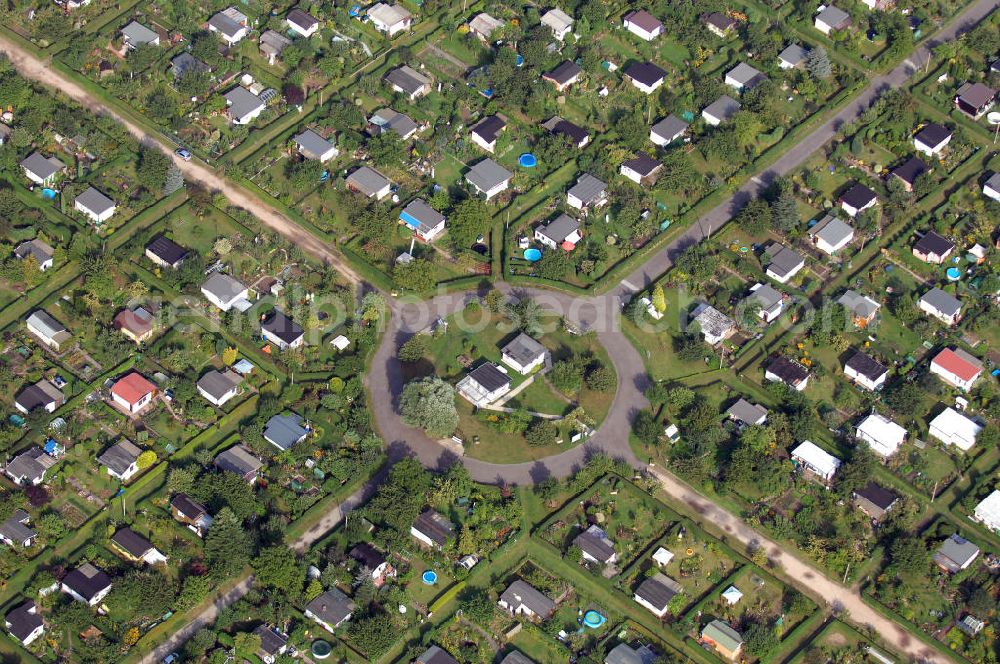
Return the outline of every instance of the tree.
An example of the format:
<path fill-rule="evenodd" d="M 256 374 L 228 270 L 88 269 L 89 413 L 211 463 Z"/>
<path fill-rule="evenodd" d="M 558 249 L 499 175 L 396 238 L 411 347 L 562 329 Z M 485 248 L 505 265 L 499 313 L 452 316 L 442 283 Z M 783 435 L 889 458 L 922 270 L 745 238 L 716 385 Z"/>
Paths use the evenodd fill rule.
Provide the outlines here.
<path fill-rule="evenodd" d="M 170 158 L 157 147 L 140 146 L 137 170 L 137 179 L 144 187 L 151 191 L 162 191 L 165 184 L 170 163 Z"/>
<path fill-rule="evenodd" d="M 432 476 L 415 458 L 405 458 L 393 465 L 388 477 L 380 486 L 365 509 L 368 517 L 401 533 L 408 533 L 411 525 L 424 505 L 432 485 Z"/>
<path fill-rule="evenodd" d="M 300 86 L 290 82 L 283 84 L 282 93 L 287 103 L 294 106 L 301 106 L 305 100 L 305 92 Z"/>
<path fill-rule="evenodd" d="M 295 595 L 301 590 L 304 580 L 303 570 L 298 563 L 294 551 L 282 544 L 269 547 L 262 550 L 252 563 L 256 581 L 265 586 L 289 592 Z"/>
<path fill-rule="evenodd" d="M 352 620 L 348 627 L 348 633 L 352 642 L 366 655 L 370 661 L 376 661 L 395 643 L 399 636 L 399 631 L 389 616 L 384 613 L 375 613 L 371 615 Z"/>
<path fill-rule="evenodd" d="M 406 385 L 400 399 L 400 409 L 405 423 L 411 426 L 417 426 L 425 430 L 428 434 L 439 437 L 450 436 L 458 425 L 458 414 L 455 404 L 455 396 L 454 389 L 450 384 L 435 376 L 431 376 L 412 381 Z"/>
<path fill-rule="evenodd" d="M 923 391 L 915 383 L 907 381 L 897 385 L 888 390 L 886 396 L 886 402 L 892 409 L 901 414 L 907 416 L 915 416 L 921 408 L 923 401 L 924 395 Z"/>
<path fill-rule="evenodd" d="M 361 315 L 362 321 L 370 323 L 381 321 L 385 314 L 386 306 L 384 296 L 376 291 L 370 291 L 363 296 L 361 303 Z"/>
<path fill-rule="evenodd" d="M 396 264 L 393 270 L 393 280 L 400 288 L 419 293 L 429 291 L 434 288 L 436 282 L 434 265 L 431 261 L 423 259 L 415 259 L 408 262 Z"/>
<path fill-rule="evenodd" d="M 405 145 L 395 132 L 389 131 L 380 134 L 368 142 L 367 148 L 373 162 L 378 166 L 387 166 L 402 163 L 406 155 Z"/>
<path fill-rule="evenodd" d="M 636 436 L 643 442 L 649 444 L 654 444 L 658 441 L 662 431 L 662 427 L 652 413 L 646 410 L 642 410 L 637 414 L 633 423 L 633 430 Z"/>
<path fill-rule="evenodd" d="M 928 567 L 929 559 L 926 545 L 921 538 L 904 533 L 896 537 L 889 548 L 890 556 L 890 563 L 885 572 L 888 576 L 901 575 L 911 578 L 918 578 Z"/>
<path fill-rule="evenodd" d="M 469 199 L 457 205 L 448 222 L 448 236 L 454 246 L 468 248 L 475 242 L 477 238 L 488 230 L 491 219 L 486 203 L 479 199 Z"/>
<path fill-rule="evenodd" d="M 651 294 L 651 301 L 655 310 L 661 313 L 665 312 L 667 308 L 667 304 L 664 290 L 661 284 L 657 283 L 654 287 Z"/>
<path fill-rule="evenodd" d="M 227 347 L 222 353 L 222 361 L 224 365 L 229 366 L 233 365 L 236 361 L 238 357 L 238 349 L 234 347 Z"/>
<path fill-rule="evenodd" d="M 557 389 L 567 394 L 576 394 L 583 386 L 584 371 L 585 367 L 582 359 L 576 356 L 572 356 L 554 364 L 550 376 L 551 383 Z"/>
<path fill-rule="evenodd" d="M 425 357 L 428 351 L 428 336 L 424 334 L 416 334 L 405 342 L 400 348 L 397 354 L 398 359 L 403 362 L 416 362 Z"/>
<path fill-rule="evenodd" d="M 163 186 L 162 192 L 166 197 L 184 187 L 184 180 L 183 175 L 176 163 L 171 160 L 168 166 Z"/>
<path fill-rule="evenodd" d="M 141 453 L 136 460 L 137 467 L 141 470 L 147 469 L 156 463 L 157 459 L 156 451 L 146 450 Z"/>
<path fill-rule="evenodd" d="M 528 429 L 525 434 L 525 438 L 529 445 L 540 447 L 554 443 L 558 434 L 558 429 L 551 421 L 543 419 L 536 419 Z"/>
<path fill-rule="evenodd" d="M 213 586 L 212 579 L 208 576 L 188 575 L 183 582 L 176 603 L 176 608 L 182 610 L 188 610 L 201 602 L 207 597 Z"/>
<path fill-rule="evenodd" d="M 506 299 L 503 293 L 499 290 L 494 288 L 489 291 L 484 298 L 486 307 L 493 313 L 498 313 L 503 309 Z"/>
<path fill-rule="evenodd" d="M 249 563 L 252 554 L 253 544 L 249 533 L 243 526 L 242 522 L 229 507 L 223 507 L 215 516 L 212 526 L 206 534 L 204 547 L 205 559 L 213 578 L 221 581 L 235 576 Z"/>
<path fill-rule="evenodd" d="M 777 646 L 779 642 L 778 638 L 773 627 L 764 623 L 754 622 L 744 631 L 743 635 L 746 646 L 747 653 L 759 659 L 765 659 Z"/>
<path fill-rule="evenodd" d="M 819 46 L 809 50 L 806 59 L 806 69 L 812 77 L 822 80 L 829 79 L 832 75 L 832 66 L 827 53 L 823 46 Z"/>
<path fill-rule="evenodd" d="M 836 475 L 836 489 L 842 498 L 847 499 L 856 491 L 867 485 L 876 470 L 876 460 L 871 448 L 867 443 L 859 442 L 853 450 L 850 458 L 838 471 Z"/>
<path fill-rule="evenodd" d="M 753 199 L 738 213 L 735 220 L 742 231 L 752 236 L 760 236 L 767 232 L 770 228 L 772 224 L 772 210 L 766 201 L 759 199 Z"/>
<path fill-rule="evenodd" d="M 261 636 L 250 632 L 239 632 L 233 639 L 233 644 L 238 656 L 245 658 L 255 657 L 257 652 L 261 646 Z"/>
<path fill-rule="evenodd" d="M 167 486 L 170 494 L 187 493 L 191 491 L 197 477 L 197 473 L 192 469 L 185 467 L 178 467 L 171 469 L 167 479 Z"/>
<path fill-rule="evenodd" d="M 533 267 L 537 275 L 542 278 L 552 280 L 559 280 L 566 276 L 572 267 L 572 262 L 566 251 L 558 250 L 554 250 L 546 251 L 540 260 L 535 263 Z"/>
<path fill-rule="evenodd" d="M 786 184 L 781 186 L 777 197 L 772 204 L 772 208 L 771 212 L 774 225 L 786 232 L 792 231 L 799 225 L 800 221 L 798 209 L 796 200 L 790 184 Z"/>
<path fill-rule="evenodd" d="M 133 619 L 140 620 L 156 618 L 167 612 L 172 606 L 176 593 L 176 585 L 159 571 L 135 571 L 115 580 L 112 592 L 108 595 L 107 604 L 112 611 L 129 615 Z"/>
<path fill-rule="evenodd" d="M 459 600 L 459 605 L 462 610 L 462 614 L 480 625 L 488 626 L 496 614 L 496 604 L 489 596 L 485 590 L 480 588 L 470 588 L 463 593 Z"/>
<path fill-rule="evenodd" d="M 586 376 L 586 383 L 588 388 L 598 392 L 609 393 L 614 391 L 616 382 L 616 377 L 613 369 L 604 365 L 600 365 L 590 370 Z"/>

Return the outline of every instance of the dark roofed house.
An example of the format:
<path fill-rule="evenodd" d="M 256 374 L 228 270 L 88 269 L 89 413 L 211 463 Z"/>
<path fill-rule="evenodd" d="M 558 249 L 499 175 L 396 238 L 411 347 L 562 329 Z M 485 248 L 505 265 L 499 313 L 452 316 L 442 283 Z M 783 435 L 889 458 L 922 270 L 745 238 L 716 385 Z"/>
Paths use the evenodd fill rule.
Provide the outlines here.
<path fill-rule="evenodd" d="M 956 107 L 965 114 L 977 120 L 993 107 L 996 97 L 997 91 L 981 83 L 966 82 L 957 90 L 954 102 Z"/>
<path fill-rule="evenodd" d="M 242 376 L 230 369 L 221 372 L 212 368 L 202 376 L 196 383 L 196 388 L 203 397 L 215 406 L 220 407 L 237 395 L 239 386 L 242 382 Z"/>
<path fill-rule="evenodd" d="M 410 528 L 410 534 L 425 545 L 434 548 L 443 548 L 454 536 L 454 525 L 442 515 L 435 510 L 429 509 L 419 515 Z"/>
<path fill-rule="evenodd" d="M 935 123 L 928 123 L 921 128 L 914 136 L 914 145 L 917 150 L 926 154 L 931 157 L 939 155 L 952 138 L 953 132 L 945 127 Z"/>
<path fill-rule="evenodd" d="M 206 507 L 195 501 L 183 493 L 174 496 L 170 503 L 171 513 L 174 519 L 184 524 L 198 536 L 202 538 L 214 519 L 209 515 Z"/>
<path fill-rule="evenodd" d="M 426 203 L 423 199 L 418 198 L 411 201 L 400 213 L 399 219 L 413 232 L 415 237 L 424 242 L 432 242 L 445 230 L 446 222 L 446 217 Z"/>
<path fill-rule="evenodd" d="M 16 484 L 20 486 L 27 484 L 37 485 L 44 481 L 45 475 L 48 469 L 55 465 L 57 459 L 47 454 L 41 447 L 32 446 L 12 459 L 4 469 L 5 474 Z"/>
<path fill-rule="evenodd" d="M 955 248 L 955 244 L 935 231 L 929 230 L 913 245 L 912 252 L 914 256 L 926 263 L 941 264 L 949 257 Z"/>
<path fill-rule="evenodd" d="M 149 540 L 127 527 L 124 527 L 117 531 L 110 540 L 113 546 L 132 561 L 143 561 L 151 565 L 168 561 L 167 557 L 157 550 Z"/>
<path fill-rule="evenodd" d="M 870 480 L 866 486 L 854 492 L 854 504 L 876 522 L 881 521 L 885 514 L 896 504 L 898 497 L 895 493 Z"/>
<path fill-rule="evenodd" d="M 345 179 L 345 183 L 348 189 L 361 193 L 370 198 L 375 197 L 378 201 L 390 194 L 391 189 L 391 185 L 390 181 L 377 171 L 367 166 L 362 166 L 354 171 Z"/>
<path fill-rule="evenodd" d="M 764 253 L 768 260 L 765 274 L 779 283 L 786 283 L 791 279 L 803 268 L 805 263 L 803 256 L 791 249 L 775 242 L 768 245 Z"/>
<path fill-rule="evenodd" d="M 19 605 L 5 615 L 5 627 L 14 638 L 24 646 L 28 646 L 44 633 L 44 622 L 38 611 L 34 600 L 29 600 Z"/>
<path fill-rule="evenodd" d="M 712 12 L 702 16 L 702 21 L 710 31 L 722 38 L 726 37 L 736 28 L 738 24 L 736 20 L 726 15 L 719 12 Z"/>
<path fill-rule="evenodd" d="M 214 464 L 220 471 L 231 472 L 241 477 L 247 482 L 253 485 L 256 481 L 260 470 L 263 466 L 263 462 L 255 456 L 241 443 L 227 449 L 219 454 L 215 459 Z"/>
<path fill-rule="evenodd" d="M 306 606 L 305 616 L 314 620 L 331 633 L 338 627 L 349 620 L 355 608 L 355 603 L 337 588 L 331 588 L 314 599 Z"/>
<path fill-rule="evenodd" d="M 683 592 L 683 587 L 676 581 L 661 573 L 657 573 L 653 576 L 644 579 L 636 589 L 634 593 L 634 600 L 659 618 L 663 618 L 668 611 L 669 604 L 672 599 Z"/>
<path fill-rule="evenodd" d="M 590 134 L 583 128 L 558 116 L 555 116 L 541 125 L 554 135 L 564 137 L 577 148 L 583 148 L 590 142 Z"/>
<path fill-rule="evenodd" d="M 557 66 L 551 71 L 542 76 L 543 80 L 549 81 L 554 84 L 558 91 L 562 92 L 568 87 L 577 81 L 582 73 L 582 69 L 572 61 L 566 60 Z"/>
<path fill-rule="evenodd" d="M 26 386 L 15 398 L 15 408 L 26 415 L 38 409 L 52 413 L 65 402 L 64 394 L 50 381 L 44 379 L 36 383 Z"/>
<path fill-rule="evenodd" d="M 502 369 L 490 362 L 485 362 L 470 372 L 457 383 L 456 389 L 461 396 L 475 405 L 480 406 L 491 404 L 509 391 L 511 387 L 511 379 Z"/>
<path fill-rule="evenodd" d="M 856 351 L 844 365 L 844 374 L 858 384 L 870 390 L 876 390 L 881 388 L 887 379 L 888 373 L 887 367 L 862 351 Z"/>
<path fill-rule="evenodd" d="M 97 457 L 97 461 L 107 469 L 108 474 L 119 479 L 124 482 L 129 480 L 139 471 L 137 461 L 143 451 L 130 441 L 123 438 Z"/>
<path fill-rule="evenodd" d="M 320 28 L 320 21 L 310 14 L 297 7 L 289 11 L 285 18 L 286 22 L 289 28 L 298 34 L 304 37 L 310 37 Z"/>
<path fill-rule="evenodd" d="M 922 160 L 917 157 L 910 157 L 907 160 L 890 170 L 890 175 L 902 182 L 906 191 L 912 191 L 918 177 L 928 172 L 928 167 Z"/>
<path fill-rule="evenodd" d="M 414 660 L 414 664 L 458 664 L 458 662 L 446 651 L 435 645 L 431 645 L 428 649 Z"/>
<path fill-rule="evenodd" d="M 483 118 L 470 129 L 470 134 L 472 141 L 484 149 L 491 153 L 495 152 L 496 142 L 507 125 L 505 121 L 496 115 L 491 115 Z"/>
<path fill-rule="evenodd" d="M 508 188 L 510 182 L 514 174 L 490 158 L 485 158 L 472 166 L 465 176 L 465 180 L 472 188 L 485 197 L 487 201 Z"/>
<path fill-rule="evenodd" d="M 580 231 L 580 222 L 565 214 L 561 214 L 550 222 L 541 224 L 534 229 L 534 239 L 551 249 L 561 249 L 565 251 L 572 251 L 582 238 Z"/>
<path fill-rule="evenodd" d="M 160 234 L 145 247 L 145 255 L 154 263 L 162 267 L 176 268 L 181 264 L 188 253 L 188 251 L 176 243 Z"/>
<path fill-rule="evenodd" d="M 608 537 L 605 531 L 594 523 L 585 530 L 576 536 L 572 544 L 580 549 L 584 560 L 603 565 L 615 563 L 617 558 L 613 543 Z"/>
<path fill-rule="evenodd" d="M 650 62 L 634 62 L 623 70 L 623 75 L 631 82 L 633 86 L 646 94 L 650 94 L 661 86 L 666 76 L 665 70 Z"/>
<path fill-rule="evenodd" d="M 350 557 L 369 570 L 374 584 L 376 588 L 382 587 L 388 578 L 396 577 L 396 571 L 381 552 L 366 542 L 362 542 L 355 545 L 349 552 Z"/>
<path fill-rule="evenodd" d="M 638 152 L 634 158 L 624 161 L 620 167 L 620 173 L 630 180 L 640 185 L 651 186 L 655 183 L 663 166 L 662 162 L 657 160 L 643 152 Z"/>
<path fill-rule="evenodd" d="M 732 118 L 742 107 L 740 103 L 728 95 L 723 95 L 702 110 L 702 116 L 706 123 L 712 126 L 716 126 Z"/>
<path fill-rule="evenodd" d="M 108 574 L 89 563 L 85 563 L 78 568 L 71 571 L 63 578 L 61 586 L 62 591 L 68 594 L 78 601 L 83 602 L 91 606 L 97 605 L 110 591 L 112 587 L 112 582 Z"/>
<path fill-rule="evenodd" d="M 838 200 L 842 208 L 849 216 L 854 217 L 862 211 L 876 205 L 878 201 L 876 193 L 861 183 L 857 182 L 842 194 Z"/>
<path fill-rule="evenodd" d="M 512 616 L 524 615 L 531 618 L 548 619 L 556 609 L 556 602 L 551 599 L 522 579 L 517 579 L 509 585 L 499 598 L 498 606 Z"/>
<path fill-rule="evenodd" d="M 278 656 L 282 655 L 288 650 L 288 635 L 275 628 L 262 623 L 252 633 L 260 638 L 260 647 L 257 653 L 261 660 L 268 664 L 274 664 Z"/>
<path fill-rule="evenodd" d="M 298 324 L 276 309 L 271 316 L 261 324 L 262 336 L 281 350 L 300 347 L 304 342 L 304 329 Z"/>
<path fill-rule="evenodd" d="M 631 11 L 623 17 L 623 27 L 630 32 L 638 36 L 646 41 L 650 41 L 659 35 L 663 33 L 664 28 L 661 22 L 657 19 L 645 9 L 640 9 Z"/>
<path fill-rule="evenodd" d="M 211 72 L 211 67 L 188 52 L 185 51 L 172 58 L 170 71 L 174 78 L 178 79 L 189 73 L 195 74 Z"/>
<path fill-rule="evenodd" d="M 768 365 L 765 371 L 765 379 L 774 382 L 781 382 L 798 391 L 804 390 L 808 383 L 809 373 L 805 367 L 796 361 L 792 360 L 783 356 L 778 356 Z"/>

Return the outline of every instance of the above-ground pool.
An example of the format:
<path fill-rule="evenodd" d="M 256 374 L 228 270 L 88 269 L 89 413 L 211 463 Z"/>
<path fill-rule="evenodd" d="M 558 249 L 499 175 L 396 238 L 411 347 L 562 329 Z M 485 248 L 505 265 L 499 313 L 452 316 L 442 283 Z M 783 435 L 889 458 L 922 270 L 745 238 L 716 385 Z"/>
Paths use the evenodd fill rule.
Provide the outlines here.
<path fill-rule="evenodd" d="M 434 585 L 437 580 L 437 575 L 435 571 L 431 570 L 425 570 L 422 575 L 422 581 L 427 585 Z"/>
<path fill-rule="evenodd" d="M 961 277 L 961 270 L 955 267 L 951 267 L 946 270 L 946 275 L 948 279 L 952 281 L 958 281 Z"/>
<path fill-rule="evenodd" d="M 325 659 L 330 656 L 332 649 L 331 645 L 326 640 L 318 639 L 312 643 L 310 650 L 312 655 L 316 659 Z"/>
<path fill-rule="evenodd" d="M 586 627 L 593 629 L 596 629 L 600 627 L 606 622 L 606 618 L 601 614 L 594 610 L 587 610 L 582 617 L 582 624 Z"/>
<path fill-rule="evenodd" d="M 40 191 L 42 191 L 42 196 L 47 199 L 52 200 L 56 198 L 57 192 L 56 190 L 49 188 L 44 188 Z"/>
<path fill-rule="evenodd" d="M 524 153 L 519 156 L 518 162 L 521 167 L 526 168 L 533 168 L 537 166 L 537 159 L 534 154 L 528 153 Z"/>
<path fill-rule="evenodd" d="M 525 250 L 523 255 L 524 259 L 530 262 L 534 262 L 538 261 L 542 257 L 542 253 L 539 249 L 535 248 L 529 248 Z"/>

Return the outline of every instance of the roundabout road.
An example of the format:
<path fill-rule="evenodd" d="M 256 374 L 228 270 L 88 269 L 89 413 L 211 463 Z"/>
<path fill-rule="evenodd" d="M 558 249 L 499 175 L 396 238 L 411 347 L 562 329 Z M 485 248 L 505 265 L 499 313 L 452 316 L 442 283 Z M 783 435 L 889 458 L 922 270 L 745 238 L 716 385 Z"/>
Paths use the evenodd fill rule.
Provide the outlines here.
<path fill-rule="evenodd" d="M 465 456 L 460 457 L 474 480 L 489 484 L 531 485 L 549 477 L 562 478 L 575 472 L 592 453 L 601 452 L 641 469 L 644 465 L 632 452 L 628 443 L 632 420 L 636 412 L 649 404 L 643 395 L 648 379 L 641 357 L 617 326 L 620 309 L 619 298 L 611 295 L 584 299 L 558 292 L 536 289 L 514 289 L 502 283 L 500 287 L 508 296 L 532 297 L 546 310 L 559 314 L 582 329 L 596 331 L 617 373 L 618 387 L 607 416 L 587 443 L 541 460 L 514 464 L 496 464 Z M 366 381 L 373 397 L 373 416 L 393 458 L 412 453 L 430 468 L 446 467 L 459 458 L 451 449 L 451 443 L 431 438 L 421 430 L 404 424 L 398 412 L 398 403 L 404 384 L 400 362 L 395 358 L 397 348 L 410 337 L 431 325 L 438 318 L 446 318 L 463 310 L 468 303 L 481 294 L 470 291 L 439 296 L 428 301 L 390 301 L 391 312 L 382 342 L 375 355 Z"/>

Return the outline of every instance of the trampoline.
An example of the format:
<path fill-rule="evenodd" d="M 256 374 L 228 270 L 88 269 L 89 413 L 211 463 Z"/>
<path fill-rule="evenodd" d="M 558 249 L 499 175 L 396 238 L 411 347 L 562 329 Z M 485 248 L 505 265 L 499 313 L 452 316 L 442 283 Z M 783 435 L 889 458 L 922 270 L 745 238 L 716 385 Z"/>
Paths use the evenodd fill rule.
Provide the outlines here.
<path fill-rule="evenodd" d="M 530 248 L 525 250 L 523 255 L 524 259 L 530 262 L 537 262 L 542 257 L 542 253 L 539 249 L 535 248 Z"/>
<path fill-rule="evenodd" d="M 537 166 L 537 159 L 534 154 L 528 153 L 524 153 L 519 156 L 518 162 L 521 167 L 526 168 L 533 168 Z"/>
<path fill-rule="evenodd" d="M 310 650 L 313 657 L 320 660 L 328 658 L 332 652 L 332 647 L 326 640 L 318 639 L 312 643 Z"/>

